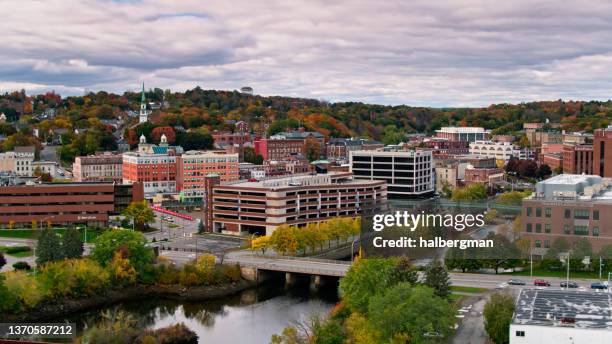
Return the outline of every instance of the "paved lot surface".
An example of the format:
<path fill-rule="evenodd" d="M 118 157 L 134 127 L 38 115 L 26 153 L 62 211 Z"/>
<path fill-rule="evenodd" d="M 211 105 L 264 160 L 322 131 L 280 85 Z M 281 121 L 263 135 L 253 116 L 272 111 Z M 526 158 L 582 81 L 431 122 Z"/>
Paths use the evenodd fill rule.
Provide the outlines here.
<path fill-rule="evenodd" d="M 484 326 L 483 313 L 484 307 L 490 297 L 484 296 L 482 297 L 476 297 L 469 300 L 473 302 L 468 303 L 471 307 L 468 312 L 459 312 L 465 316 L 456 332 L 456 333 L 451 342 L 454 344 L 486 344 L 488 338 Z"/>

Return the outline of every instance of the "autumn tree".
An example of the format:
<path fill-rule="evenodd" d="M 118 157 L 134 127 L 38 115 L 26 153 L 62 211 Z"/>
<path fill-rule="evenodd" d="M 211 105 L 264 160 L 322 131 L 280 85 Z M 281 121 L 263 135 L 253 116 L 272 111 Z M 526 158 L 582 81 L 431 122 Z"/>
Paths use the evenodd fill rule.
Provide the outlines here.
<path fill-rule="evenodd" d="M 171 144 L 175 142 L 176 140 L 176 135 L 175 131 L 172 127 L 168 126 L 163 126 L 161 127 L 157 127 L 152 130 L 151 134 L 153 141 L 159 143 L 162 135 L 165 135 L 167 139 L 167 142 Z"/>
<path fill-rule="evenodd" d="M 304 148 L 306 155 L 307 159 L 310 161 L 314 161 L 319 159 L 321 155 L 321 145 L 319 141 L 315 138 L 313 137 L 309 137 L 305 140 L 304 144 Z"/>
<path fill-rule="evenodd" d="M 490 301 L 485 306 L 483 314 L 484 318 L 486 332 L 494 343 L 499 344 L 508 343 L 509 339 L 509 329 L 515 307 L 514 299 L 511 295 L 497 293 L 492 295 Z"/>
<path fill-rule="evenodd" d="M 133 202 L 124 210 L 123 215 L 131 221 L 138 229 L 142 230 L 145 225 L 150 222 L 154 221 L 155 216 L 152 210 L 150 209 L 146 200 L 139 202 Z"/>
<path fill-rule="evenodd" d="M 275 250 L 277 252 L 283 255 L 295 255 L 298 249 L 298 241 L 295 234 L 295 229 L 287 225 L 281 225 L 273 232 L 270 239 L 271 245 Z"/>

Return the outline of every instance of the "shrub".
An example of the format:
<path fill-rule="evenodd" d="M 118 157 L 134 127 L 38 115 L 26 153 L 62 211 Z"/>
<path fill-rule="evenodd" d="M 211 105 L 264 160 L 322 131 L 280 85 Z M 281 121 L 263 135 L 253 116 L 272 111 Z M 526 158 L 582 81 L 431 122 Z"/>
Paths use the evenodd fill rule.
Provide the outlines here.
<path fill-rule="evenodd" d="M 4 250 L 6 254 L 13 254 L 25 252 L 30 252 L 31 250 L 32 249 L 28 246 L 11 246 L 13 247 L 8 247 Z"/>
<path fill-rule="evenodd" d="M 14 271 L 5 273 L 5 285 L 9 292 L 23 305 L 27 308 L 32 308 L 39 304 L 44 297 L 45 296 L 41 289 L 39 284 L 35 277 L 30 275 L 23 271 Z"/>
<path fill-rule="evenodd" d="M 194 344 L 198 343 L 198 338 L 197 334 L 182 323 L 181 323 L 154 330 L 146 330 L 137 338 L 135 342 L 144 344 L 146 339 L 148 338 L 149 343 L 172 344 Z M 151 341 L 152 338 L 155 342 Z"/>
<path fill-rule="evenodd" d="M 198 270 L 194 264 L 185 264 L 182 270 L 179 275 L 179 284 L 186 286 L 195 286 L 203 284 L 203 282 L 198 271 Z"/>
<path fill-rule="evenodd" d="M 236 264 L 237 265 L 224 265 L 223 268 L 223 274 L 227 281 L 232 282 L 237 282 L 241 280 L 241 273 L 240 266 Z"/>
<path fill-rule="evenodd" d="M 9 289 L 4 282 L 5 278 L 3 274 L 0 274 L 0 313 L 9 312 L 15 312 L 19 310 L 19 302 L 16 296 Z"/>
<path fill-rule="evenodd" d="M 157 279 L 158 283 L 165 285 L 170 285 L 179 283 L 180 275 L 180 270 L 174 265 L 168 264 L 170 265 L 163 265 L 159 266 L 158 271 L 158 277 Z"/>
<path fill-rule="evenodd" d="M 122 286 L 130 285 L 136 283 L 137 274 L 135 269 L 130 264 L 129 260 L 119 251 L 116 251 L 114 257 L 109 266 L 109 269 L 115 285 Z"/>
<path fill-rule="evenodd" d="M 89 259 L 74 259 L 55 262 L 47 263 L 41 270 L 40 279 L 51 297 L 62 297 L 69 296 L 74 297 L 89 296 L 94 295 L 106 289 L 109 285 L 110 277 L 108 272 L 95 262 Z"/>
<path fill-rule="evenodd" d="M 131 265 L 139 275 L 148 266 L 153 262 L 153 253 L 152 249 L 146 246 L 146 239 L 142 233 L 128 230 L 110 230 L 99 236 L 95 241 L 95 245 L 91 255 L 94 260 L 104 267 L 108 266 L 114 258 L 116 252 L 121 250 L 124 257 L 128 259 Z"/>
<path fill-rule="evenodd" d="M 16 270 L 23 270 L 27 271 L 31 270 L 31 267 L 29 263 L 22 261 L 20 261 L 13 264 L 13 268 Z"/>

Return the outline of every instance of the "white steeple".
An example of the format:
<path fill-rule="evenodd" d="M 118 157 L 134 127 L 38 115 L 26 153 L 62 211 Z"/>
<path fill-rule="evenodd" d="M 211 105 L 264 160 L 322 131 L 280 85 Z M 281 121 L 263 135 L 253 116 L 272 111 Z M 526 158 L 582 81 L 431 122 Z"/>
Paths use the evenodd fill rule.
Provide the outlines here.
<path fill-rule="evenodd" d="M 142 85 L 141 97 L 141 101 L 139 117 L 139 123 L 144 123 L 148 121 L 148 116 L 146 106 L 145 92 L 144 85 L 144 81 Z"/>

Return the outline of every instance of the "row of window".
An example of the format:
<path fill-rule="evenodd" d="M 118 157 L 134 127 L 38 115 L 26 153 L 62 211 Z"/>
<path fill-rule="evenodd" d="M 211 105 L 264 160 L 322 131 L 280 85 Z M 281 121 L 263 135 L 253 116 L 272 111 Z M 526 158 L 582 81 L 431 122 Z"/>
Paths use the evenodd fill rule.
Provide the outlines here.
<path fill-rule="evenodd" d="M 586 219 L 586 220 L 590 219 L 590 213 L 589 209 L 574 209 L 574 219 Z M 564 209 L 564 218 L 568 219 L 572 218 L 571 209 Z M 551 208 L 544 208 L 544 217 L 550 218 L 552 213 Z M 599 220 L 599 210 L 593 210 L 592 219 L 595 220 Z M 535 217 L 542 217 L 542 208 L 535 208 Z M 531 217 L 533 214 L 533 209 L 530 207 L 526 207 L 526 216 Z"/>
<path fill-rule="evenodd" d="M 573 228 L 573 232 L 570 225 L 566 224 L 563 229 L 563 233 L 567 235 L 573 234 L 576 235 L 588 236 L 591 232 L 592 236 L 596 237 L 600 235 L 600 231 L 599 227 L 593 227 L 590 233 L 589 231 L 588 226 L 582 225 L 575 225 Z M 535 224 L 535 226 L 530 223 L 526 223 L 526 232 L 531 233 L 533 232 L 538 233 L 542 233 L 542 229 L 544 230 L 544 233 L 549 234 L 552 232 L 552 224 L 544 224 L 544 227 L 542 228 L 542 224 Z"/>

